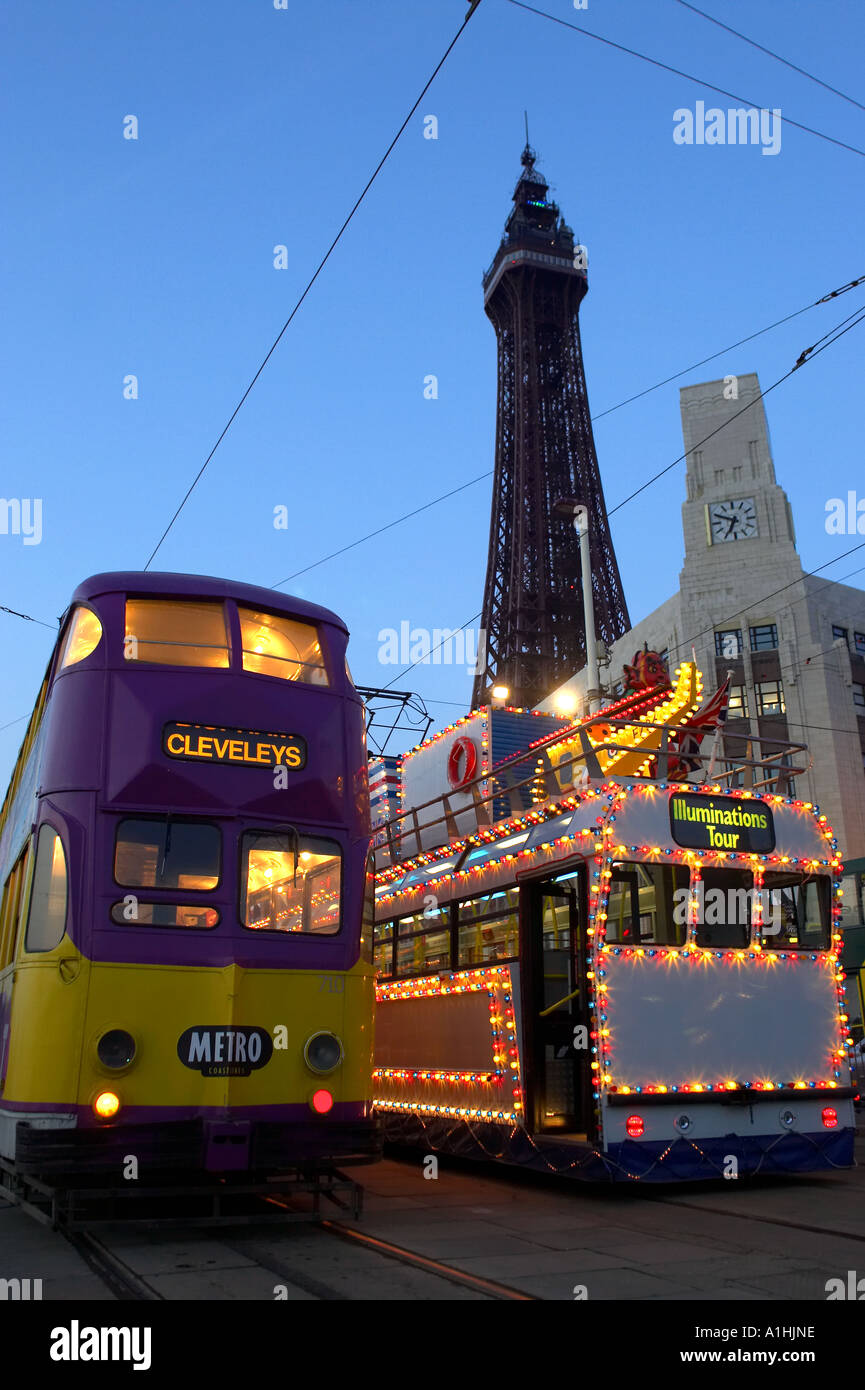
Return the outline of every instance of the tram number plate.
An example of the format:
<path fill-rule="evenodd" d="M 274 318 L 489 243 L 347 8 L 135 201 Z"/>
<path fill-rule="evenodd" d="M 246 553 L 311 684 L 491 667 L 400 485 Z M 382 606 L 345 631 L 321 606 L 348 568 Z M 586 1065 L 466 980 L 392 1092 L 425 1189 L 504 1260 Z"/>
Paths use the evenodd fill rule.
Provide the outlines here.
<path fill-rule="evenodd" d="M 342 994 L 345 990 L 345 977 L 341 975 L 321 975 L 319 978 L 319 988 L 318 992 L 327 992 L 337 994 Z"/>

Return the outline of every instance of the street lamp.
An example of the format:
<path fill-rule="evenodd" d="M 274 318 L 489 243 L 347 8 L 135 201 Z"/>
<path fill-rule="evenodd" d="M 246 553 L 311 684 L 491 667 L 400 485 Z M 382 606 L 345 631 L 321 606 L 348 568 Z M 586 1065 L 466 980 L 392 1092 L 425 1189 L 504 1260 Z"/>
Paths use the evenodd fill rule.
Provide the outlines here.
<path fill-rule="evenodd" d="M 585 505 L 573 498 L 564 498 L 556 501 L 553 508 L 554 514 L 572 519 L 577 536 L 581 560 L 586 656 L 587 705 L 589 714 L 594 713 L 602 704 L 602 693 L 600 689 L 598 662 L 598 651 L 595 627 L 588 522 L 588 511 Z"/>

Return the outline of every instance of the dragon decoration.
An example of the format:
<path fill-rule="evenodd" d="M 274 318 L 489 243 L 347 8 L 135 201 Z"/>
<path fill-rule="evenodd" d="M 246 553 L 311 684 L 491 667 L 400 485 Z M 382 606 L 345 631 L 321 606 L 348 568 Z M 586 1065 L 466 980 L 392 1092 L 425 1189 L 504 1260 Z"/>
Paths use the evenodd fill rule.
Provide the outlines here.
<path fill-rule="evenodd" d="M 671 780 L 686 780 L 691 772 L 700 772 L 702 765 L 698 756 L 701 743 L 706 734 L 720 728 L 726 718 L 730 682 L 728 677 L 723 686 L 708 701 L 683 720 L 679 731 L 670 740 L 670 749 L 675 750 L 676 756 L 669 759 L 668 775 Z M 632 663 L 624 665 L 624 690 L 637 693 L 671 686 L 666 662 L 659 653 L 651 650 L 644 642 L 643 650 L 635 653 Z M 652 759 L 644 773 L 652 779 L 657 776 L 657 759 Z"/>

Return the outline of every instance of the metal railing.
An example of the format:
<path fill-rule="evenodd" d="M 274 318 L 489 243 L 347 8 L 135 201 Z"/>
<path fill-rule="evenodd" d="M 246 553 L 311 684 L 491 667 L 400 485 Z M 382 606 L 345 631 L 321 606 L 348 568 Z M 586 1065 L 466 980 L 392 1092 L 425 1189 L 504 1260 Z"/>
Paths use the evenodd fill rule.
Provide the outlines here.
<path fill-rule="evenodd" d="M 701 775 L 713 759 L 724 766 L 713 768 L 710 781 L 720 786 L 736 784 L 756 792 L 772 790 L 787 793 L 793 779 L 811 767 L 794 765 L 794 759 L 807 751 L 807 745 L 735 733 L 726 739 L 745 746 L 745 756 L 715 749 L 682 753 L 672 741 L 692 731 L 685 726 L 662 725 L 659 747 L 651 749 L 610 740 L 593 744 L 588 734 L 594 729 L 634 729 L 635 720 L 603 718 L 546 736 L 528 751 L 517 753 L 461 787 L 443 793 L 384 822 L 375 832 L 377 867 L 385 867 L 472 832 L 505 821 L 567 795 L 579 794 L 581 785 L 610 781 L 639 785 L 648 780 L 664 782 L 670 779 L 670 766 L 683 758 L 698 763 Z M 601 754 L 641 753 L 656 763 L 653 778 L 617 777 L 614 771 L 605 774 L 600 761 Z M 548 751 L 565 738 L 578 741 L 578 751 L 552 761 Z M 675 772 L 672 780 L 685 783 L 690 778 Z M 761 756 L 751 756 L 757 743 Z"/>

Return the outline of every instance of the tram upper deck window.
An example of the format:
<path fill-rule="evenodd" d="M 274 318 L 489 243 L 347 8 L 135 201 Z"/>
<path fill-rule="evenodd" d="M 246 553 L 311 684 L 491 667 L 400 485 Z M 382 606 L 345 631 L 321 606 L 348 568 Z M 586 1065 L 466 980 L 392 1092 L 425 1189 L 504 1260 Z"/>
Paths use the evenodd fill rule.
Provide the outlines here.
<path fill-rule="evenodd" d="M 519 929 L 519 888 L 510 888 L 491 892 L 483 896 L 460 903 L 458 910 L 458 964 L 460 968 L 475 966 L 516 957 L 518 953 Z"/>
<path fill-rule="evenodd" d="M 613 944 L 639 945 L 647 943 L 681 946 L 685 941 L 689 882 L 689 871 L 685 866 L 636 862 L 618 862 L 613 864 L 607 908 L 606 939 Z"/>
<path fill-rule="evenodd" d="M 824 950 L 828 948 L 830 940 L 831 900 L 831 883 L 827 875 L 809 876 L 793 872 L 766 872 L 763 881 L 763 943 L 766 947 L 780 949 Z"/>
<path fill-rule="evenodd" d="M 170 816 L 162 819 L 123 819 L 117 827 L 115 853 L 114 874 L 117 884 L 131 887 L 191 891 L 210 891 L 218 886 L 220 875 L 220 833 L 217 826 L 204 822 L 179 821 Z"/>
<path fill-rule="evenodd" d="M 130 599 L 126 603 L 124 660 L 147 663 L 224 669 L 230 667 L 229 643 L 224 606 L 219 603 L 164 599 Z"/>
<path fill-rule="evenodd" d="M 245 927 L 259 931 L 336 935 L 341 929 L 341 851 L 338 843 L 329 839 L 301 835 L 296 832 L 248 831 L 242 836 L 241 879 L 241 919 Z"/>
<path fill-rule="evenodd" d="M 77 606 L 73 613 L 63 643 L 58 666 L 59 671 L 89 657 L 99 644 L 103 630 L 100 620 L 93 611 L 83 606 Z"/>
<path fill-rule="evenodd" d="M 703 867 L 699 884 L 695 893 L 698 902 L 697 943 L 703 947 L 736 948 L 745 947 L 749 944 L 753 893 L 753 874 L 749 871 L 736 868 Z"/>
<path fill-rule="evenodd" d="M 282 616 L 239 608 L 242 639 L 243 670 L 301 683 L 327 686 L 329 681 L 324 659 L 319 631 L 313 624 Z"/>

